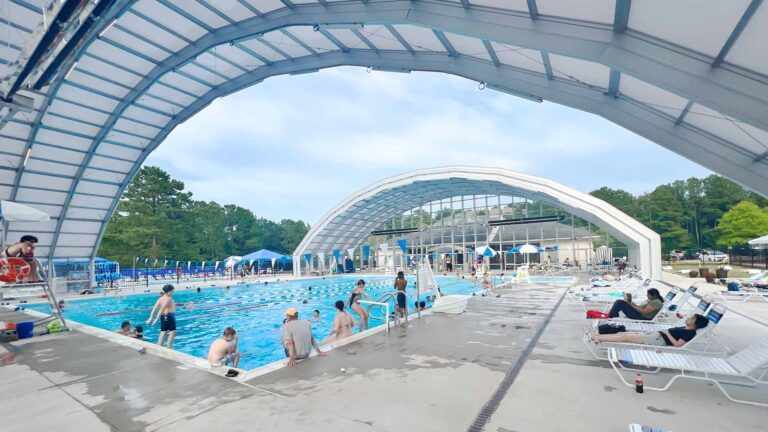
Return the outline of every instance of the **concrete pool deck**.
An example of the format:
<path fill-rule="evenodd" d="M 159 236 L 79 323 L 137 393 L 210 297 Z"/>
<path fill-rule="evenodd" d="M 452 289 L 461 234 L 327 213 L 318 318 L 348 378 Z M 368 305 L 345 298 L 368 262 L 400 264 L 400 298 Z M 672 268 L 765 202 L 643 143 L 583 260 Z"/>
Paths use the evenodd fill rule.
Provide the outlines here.
<path fill-rule="evenodd" d="M 449 431 L 482 430 L 503 432 L 552 431 L 625 431 L 629 422 L 650 424 L 679 432 L 720 430 L 763 431 L 768 423 L 768 409 L 732 403 L 713 388 L 702 382 L 680 382 L 668 391 L 639 394 L 622 385 L 607 363 L 593 359 L 579 339 L 585 323 L 580 305 L 567 299 L 555 309 L 566 288 L 504 289 L 502 298 L 474 297 L 466 313 L 459 316 L 431 315 L 395 329 L 388 336 L 384 331 L 333 350 L 327 357 L 313 358 L 292 369 L 284 368 L 240 383 L 154 355 L 139 355 L 136 350 L 78 331 L 29 339 L 0 346 L 0 376 L 4 390 L 0 395 L 6 413 L 0 420 L 1 430 L 154 431 L 240 430 L 290 431 L 383 431 L 406 430 Z M 735 316 L 723 320 L 721 336 L 736 349 L 745 343 L 742 335 L 768 334 L 768 330 Z M 763 317 L 768 316 L 768 303 L 753 301 L 729 305 Z M 12 320 L 19 312 L 0 311 L 0 320 Z M 750 388 L 742 393 L 756 399 L 765 396 Z M 499 392 L 500 384 L 510 385 L 507 393 Z M 649 385 L 657 378 L 645 375 Z M 684 285 L 687 280 L 671 280 Z"/>

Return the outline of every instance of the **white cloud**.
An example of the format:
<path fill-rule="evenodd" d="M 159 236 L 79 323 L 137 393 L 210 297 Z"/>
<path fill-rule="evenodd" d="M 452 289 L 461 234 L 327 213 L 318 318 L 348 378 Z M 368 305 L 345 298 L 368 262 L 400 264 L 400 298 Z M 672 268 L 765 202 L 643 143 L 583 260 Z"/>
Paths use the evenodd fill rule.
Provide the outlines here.
<path fill-rule="evenodd" d="M 215 102 L 190 120 L 179 126 L 146 162 L 161 166 L 185 182 L 196 198 L 240 205 L 268 218 L 302 218 L 311 223 L 347 195 L 385 177 L 420 168 L 460 164 L 500 167 L 551 178 L 585 191 L 605 185 L 642 192 L 667 179 L 706 175 L 707 171 L 599 117 L 550 103 L 537 104 L 490 90 L 479 91 L 475 82 L 433 73 L 396 74 L 375 71 L 369 74 L 360 68 L 336 68 L 309 75 L 275 78 Z"/>

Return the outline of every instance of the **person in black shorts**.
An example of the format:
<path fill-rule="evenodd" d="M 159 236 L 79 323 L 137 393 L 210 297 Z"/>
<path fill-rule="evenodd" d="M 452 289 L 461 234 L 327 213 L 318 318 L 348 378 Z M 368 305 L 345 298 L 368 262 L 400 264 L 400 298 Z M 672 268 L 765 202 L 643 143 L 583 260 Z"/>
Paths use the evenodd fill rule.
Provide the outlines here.
<path fill-rule="evenodd" d="M 176 304 L 172 298 L 174 291 L 174 287 L 168 283 L 162 288 L 163 294 L 157 302 L 151 313 L 147 323 L 151 320 L 155 310 L 155 308 L 159 308 L 159 313 L 151 324 L 154 325 L 160 318 L 161 324 L 160 333 L 158 339 L 158 345 L 162 346 L 164 342 L 166 334 L 168 334 L 168 348 L 172 349 L 174 340 L 176 333 L 176 322 L 175 318 Z"/>
<path fill-rule="evenodd" d="M 394 285 L 397 291 L 396 296 L 396 312 L 399 314 L 400 318 L 404 318 L 406 314 L 407 310 L 407 298 L 406 293 L 407 281 L 404 276 L 404 272 L 400 271 L 397 276 L 395 280 Z"/>

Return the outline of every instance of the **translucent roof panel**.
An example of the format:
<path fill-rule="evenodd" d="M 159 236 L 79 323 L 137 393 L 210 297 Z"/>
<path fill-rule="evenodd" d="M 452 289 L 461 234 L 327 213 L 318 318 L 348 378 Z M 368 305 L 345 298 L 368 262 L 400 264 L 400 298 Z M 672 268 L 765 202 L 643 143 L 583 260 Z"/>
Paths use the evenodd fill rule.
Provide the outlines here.
<path fill-rule="evenodd" d="M 503 44 L 492 42 L 491 45 L 494 52 L 502 64 L 533 71 L 543 74 L 545 73 L 545 66 L 542 58 L 542 54 L 538 51 L 522 48 L 507 44 Z"/>
<path fill-rule="evenodd" d="M 673 93 L 652 85 L 626 74 L 621 74 L 619 92 L 631 98 L 654 108 L 675 118 L 678 118 L 689 101 Z"/>
<path fill-rule="evenodd" d="M 561 17 L 565 17 L 592 22 L 607 23 L 612 23 L 614 18 L 615 0 L 583 0 L 576 2 L 553 0 L 536 0 L 538 12 L 543 15 L 548 15 Z"/>
<path fill-rule="evenodd" d="M 109 10 L 88 29 L 64 62 L 53 67 L 50 83 L 27 89 L 37 83 L 31 77 L 21 77 L 15 64 L 22 52 L 32 52 L 38 40 L 33 34 L 44 24 L 37 9 L 45 0 L 7 1 L 0 25 L 0 93 L 19 81 L 17 95 L 32 99 L 33 107 L 29 111 L 0 106 L 0 135 L 4 152 L 0 165 L 0 197 L 26 202 L 52 214 L 54 225 L 39 231 L 51 233 L 39 247 L 58 256 L 91 256 L 122 192 L 148 154 L 160 144 L 168 132 L 214 100 L 269 77 L 345 65 L 391 70 L 423 70 L 460 75 L 513 95 L 558 103 L 597 114 L 761 193 L 768 194 L 768 80 L 768 4 L 747 0 L 719 1 L 645 1 L 588 0 L 570 3 L 551 0 L 460 0 L 421 2 L 390 0 L 384 2 L 247 0 L 233 1 L 137 0 Z M 387 215 L 397 200 L 419 205 L 410 188 L 403 188 L 378 200 L 356 203 L 368 216 L 351 213 L 339 226 L 366 227 Z M 498 182 L 474 182 L 465 192 L 481 187 L 498 191 Z M 441 183 L 432 190 L 450 195 L 447 186 L 461 188 L 467 185 Z M 75 225 L 83 240 L 78 240 L 63 229 Z M 43 59 L 31 59 L 40 69 L 47 66 Z M 343 242 L 352 242 L 357 234 L 346 233 Z"/>
<path fill-rule="evenodd" d="M 735 43 L 725 58 L 726 61 L 764 75 L 768 75 L 768 49 L 766 49 L 766 41 L 768 41 L 768 7 L 763 6 L 758 8 L 741 35 Z"/>
<path fill-rule="evenodd" d="M 710 1 L 705 5 L 699 0 L 678 0 L 674 1 L 658 0 L 645 0 L 633 2 L 629 19 L 629 28 L 713 57 L 717 55 L 736 25 L 750 2 L 749 0 Z"/>

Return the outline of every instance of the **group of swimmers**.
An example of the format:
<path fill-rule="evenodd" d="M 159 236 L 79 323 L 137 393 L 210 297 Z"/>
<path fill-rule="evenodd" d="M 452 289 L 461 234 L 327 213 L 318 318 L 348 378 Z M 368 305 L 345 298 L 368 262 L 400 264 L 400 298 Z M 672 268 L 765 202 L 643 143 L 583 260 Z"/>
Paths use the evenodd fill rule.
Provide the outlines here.
<path fill-rule="evenodd" d="M 369 313 L 358 303 L 363 299 L 371 301 L 370 296 L 365 291 L 365 280 L 359 279 L 346 302 L 340 300 L 335 303 L 336 314 L 328 337 L 322 340 L 323 344 L 331 343 L 352 335 L 354 328 L 357 324 L 359 333 L 369 328 Z M 283 322 L 282 339 L 284 350 L 291 366 L 295 365 L 295 361 L 309 355 L 311 346 L 321 353 L 311 333 L 311 323 L 319 321 L 319 310 L 315 310 L 312 319 L 308 321 L 298 320 L 298 311 L 290 307 L 286 312 L 286 317 Z M 159 320 L 161 324 L 157 344 L 163 347 L 167 335 L 167 347 L 172 349 L 176 333 L 176 303 L 173 298 L 175 290 L 174 285 L 168 284 L 163 286 L 161 294 L 151 311 L 145 325 L 154 326 Z M 239 362 L 240 356 L 237 345 L 238 341 L 235 328 L 228 327 L 223 330 L 222 337 L 214 341 L 209 349 L 208 360 L 213 365 L 224 365 L 231 364 L 236 368 Z M 403 272 L 399 272 L 394 284 L 396 291 L 396 311 L 402 319 L 407 312 L 406 293 L 407 282 Z M 117 333 L 130 337 L 143 339 L 143 326 L 138 326 L 132 329 L 129 321 L 124 321 Z M 424 310 L 425 302 L 416 301 L 416 310 Z M 349 307 L 359 318 L 358 322 L 344 307 Z"/>

